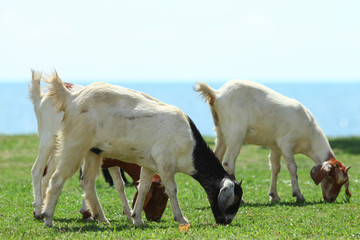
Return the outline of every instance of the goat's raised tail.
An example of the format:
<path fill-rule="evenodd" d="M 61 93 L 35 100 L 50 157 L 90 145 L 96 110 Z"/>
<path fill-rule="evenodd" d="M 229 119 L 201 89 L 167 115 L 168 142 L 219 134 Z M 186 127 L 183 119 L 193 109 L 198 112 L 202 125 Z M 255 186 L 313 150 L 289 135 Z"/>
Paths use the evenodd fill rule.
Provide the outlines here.
<path fill-rule="evenodd" d="M 56 108 L 60 111 L 65 111 L 72 95 L 71 91 L 68 90 L 65 86 L 63 82 L 58 75 L 56 71 L 54 71 L 53 75 L 46 78 L 43 80 L 48 84 L 49 84 L 48 88 L 48 92 L 47 94 L 53 99 L 53 103 Z"/>
<path fill-rule="evenodd" d="M 200 94 L 205 101 L 206 101 L 211 105 L 213 105 L 216 98 L 216 90 L 212 89 L 207 83 L 203 82 L 197 82 L 194 88 L 195 91 L 200 93 Z"/>
<path fill-rule="evenodd" d="M 32 72 L 32 80 L 29 86 L 29 94 L 34 106 L 38 106 L 44 94 L 41 90 L 40 83 L 42 76 L 42 74 L 33 70 L 31 70 Z"/>

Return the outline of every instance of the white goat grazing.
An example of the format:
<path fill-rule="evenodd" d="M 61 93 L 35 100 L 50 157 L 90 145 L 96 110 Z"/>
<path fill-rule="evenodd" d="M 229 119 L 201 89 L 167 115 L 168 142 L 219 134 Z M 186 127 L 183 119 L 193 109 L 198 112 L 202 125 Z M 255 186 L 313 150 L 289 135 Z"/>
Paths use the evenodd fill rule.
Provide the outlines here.
<path fill-rule="evenodd" d="M 35 209 L 33 214 L 35 218 L 40 219 L 41 217 L 41 209 L 43 201 L 49 181 L 49 180 L 56 168 L 56 164 L 53 160 L 54 146 L 57 132 L 60 128 L 60 126 L 64 113 L 59 111 L 53 106 L 51 98 L 41 91 L 40 82 L 43 74 L 33 71 L 32 72 L 32 80 L 29 86 L 29 91 L 30 97 L 33 103 L 36 116 L 38 123 L 38 130 L 40 141 L 38 155 L 31 171 L 33 180 L 34 205 Z M 121 202 L 123 207 L 123 211 L 127 218 L 131 218 L 131 209 L 127 200 L 124 188 L 124 184 L 119 171 L 118 167 L 113 167 L 109 169 L 114 180 L 114 184 L 119 193 Z M 66 83 L 66 86 L 69 90 L 74 92 L 82 89 L 85 87 L 79 85 Z M 84 199 L 80 211 L 83 215 L 89 210 Z M 43 176 L 45 171 L 47 174 Z"/>
<path fill-rule="evenodd" d="M 77 92 L 68 91 L 56 73 L 47 80 L 49 84 L 49 94 L 59 111 L 64 111 L 64 116 L 58 138 L 59 151 L 56 155 L 59 163 L 57 168 L 51 179 L 46 196 L 43 212 L 45 226 L 53 226 L 53 215 L 60 192 L 66 180 L 73 175 L 80 165 L 83 158 L 88 171 L 95 175 L 99 168 L 101 156 L 113 158 L 142 166 L 139 187 L 139 194 L 132 213 L 134 225 L 143 224 L 141 213 L 145 198 L 151 184 L 151 179 L 155 172 L 159 173 L 171 202 L 174 218 L 179 224 L 188 223 L 181 211 L 176 194 L 177 188 L 174 177 L 176 171 L 190 175 L 198 181 L 206 191 L 216 222 L 226 225 L 232 221 L 238 210 L 242 194 L 241 185 L 228 174 L 203 139 L 192 121 L 178 108 L 163 103 L 147 95 L 125 88 L 104 83 L 98 83 L 92 84 Z M 90 193 L 87 199 L 91 209 L 96 209 L 100 219 L 104 219 L 95 189 L 95 177 L 89 174 L 84 179 L 86 192 Z"/>
<path fill-rule="evenodd" d="M 285 158 L 291 177 L 293 196 L 299 201 L 305 201 L 299 189 L 297 177 L 297 166 L 294 159 L 294 154 L 301 153 L 311 158 L 317 165 L 311 170 L 311 176 L 316 184 L 321 183 L 324 200 L 330 202 L 335 201 L 343 184 L 346 186 L 346 193 L 350 198 L 348 170 L 342 163 L 336 160 L 327 139 L 310 111 L 294 99 L 290 99 L 262 85 L 253 82 L 242 80 L 231 80 L 218 90 L 211 89 L 206 83 L 197 83 L 194 90 L 199 92 L 209 104 L 215 125 L 216 135 L 215 155 L 220 159 L 225 169 L 230 175 L 234 176 L 235 161 L 240 151 L 243 142 L 250 144 L 265 146 L 271 149 L 269 157 L 269 161 L 272 173 L 269 195 L 271 201 L 280 201 L 277 189 L 277 178 L 280 171 L 280 161 L 281 155 Z"/>

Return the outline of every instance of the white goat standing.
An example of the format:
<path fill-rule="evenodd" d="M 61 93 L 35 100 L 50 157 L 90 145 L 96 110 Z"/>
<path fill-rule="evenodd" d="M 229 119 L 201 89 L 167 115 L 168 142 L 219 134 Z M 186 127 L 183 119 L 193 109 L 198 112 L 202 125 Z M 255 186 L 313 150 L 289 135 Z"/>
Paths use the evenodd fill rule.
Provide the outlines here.
<path fill-rule="evenodd" d="M 270 200 L 274 202 L 280 200 L 277 189 L 277 180 L 280 169 L 280 161 L 281 155 L 285 158 L 291 177 L 293 196 L 299 201 L 305 200 L 299 189 L 297 175 L 297 166 L 294 159 L 294 154 L 301 153 L 311 158 L 317 165 L 311 170 L 311 176 L 316 184 L 321 183 L 324 200 L 330 202 L 335 201 L 343 184 L 346 186 L 346 193 L 350 198 L 348 170 L 341 162 L 337 161 L 325 135 L 309 110 L 295 100 L 286 97 L 260 84 L 243 80 L 231 80 L 218 90 L 211 89 L 206 83 L 197 83 L 194 90 L 199 92 L 209 104 L 215 125 L 216 139 L 215 155 L 221 160 L 225 170 L 234 177 L 235 162 L 243 142 L 267 147 L 271 149 L 269 157 L 269 161 L 272 173 L 269 194 Z"/>
<path fill-rule="evenodd" d="M 64 115 L 64 113 L 57 110 L 52 103 L 52 99 L 41 91 L 40 83 L 42 76 L 42 74 L 38 72 L 32 71 L 32 80 L 29 86 L 29 91 L 30 97 L 33 103 L 36 116 L 38 123 L 38 130 L 40 141 L 38 155 L 34 164 L 31 172 L 33 180 L 34 206 L 35 208 L 33 213 L 35 218 L 40 219 L 41 217 L 41 210 L 46 191 L 50 178 L 55 170 L 56 168 L 56 163 L 53 156 L 54 152 L 56 135 Z M 119 193 L 124 213 L 128 218 L 131 218 L 131 209 L 127 200 L 123 181 L 120 175 L 119 168 L 117 167 L 111 167 L 109 170 L 113 178 L 115 187 Z M 66 83 L 66 87 L 73 92 L 79 91 L 85 87 L 79 85 Z M 80 212 L 83 214 L 88 211 L 88 207 L 85 200 L 83 200 Z M 44 171 L 48 173 L 44 177 Z"/>
<path fill-rule="evenodd" d="M 134 163 L 142 166 L 140 178 L 139 193 L 133 212 L 133 220 L 136 225 L 143 224 L 141 213 L 145 198 L 151 184 L 151 179 L 156 171 L 160 175 L 170 200 L 175 220 L 181 224 L 188 222 L 181 211 L 176 194 L 177 188 L 174 177 L 175 172 L 181 172 L 192 176 L 200 183 L 207 193 L 215 219 L 217 223 L 226 224 L 230 223 L 238 211 L 242 195 L 241 185 L 226 172 L 214 154 L 205 142 L 191 120 L 178 108 L 160 102 L 144 94 L 125 88 L 104 83 L 98 83 L 92 84 L 77 92 L 71 92 L 66 89 L 58 75 L 55 74 L 47 80 L 50 85 L 48 94 L 53 100 L 59 111 L 64 111 L 64 116 L 58 138 L 58 166 L 50 181 L 43 210 L 44 222 L 46 226 L 53 226 L 53 216 L 57 201 L 65 181 L 74 174 L 79 167 L 83 159 L 87 174 L 83 176 L 85 196 L 93 213 L 99 216 L 99 221 L 106 221 L 96 194 L 95 183 L 96 173 L 99 169 L 101 156 L 118 159 L 125 162 Z"/>

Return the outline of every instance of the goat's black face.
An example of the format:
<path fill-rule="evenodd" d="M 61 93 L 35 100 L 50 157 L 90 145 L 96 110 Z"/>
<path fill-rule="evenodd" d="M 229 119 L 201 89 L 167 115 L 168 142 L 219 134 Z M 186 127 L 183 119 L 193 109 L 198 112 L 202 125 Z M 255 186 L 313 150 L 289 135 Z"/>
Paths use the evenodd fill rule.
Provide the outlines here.
<path fill-rule="evenodd" d="M 217 224 L 227 224 L 231 223 L 237 212 L 240 206 L 243 193 L 241 186 L 241 184 L 236 181 L 228 179 L 224 179 L 222 182 L 222 185 L 217 198 L 211 201 L 211 205 L 212 209 Z"/>

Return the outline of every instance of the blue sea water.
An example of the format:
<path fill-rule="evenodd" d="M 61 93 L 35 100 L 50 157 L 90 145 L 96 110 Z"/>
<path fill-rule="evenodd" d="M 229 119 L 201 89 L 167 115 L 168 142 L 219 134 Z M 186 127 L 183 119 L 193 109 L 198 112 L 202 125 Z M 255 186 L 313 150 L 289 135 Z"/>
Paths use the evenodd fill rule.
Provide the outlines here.
<path fill-rule="evenodd" d="M 360 83 L 265 83 L 265 85 L 286 96 L 298 100 L 312 112 L 320 126 L 326 135 L 331 137 L 340 136 L 360 136 Z M 166 103 L 174 105 L 181 109 L 191 117 L 203 135 L 214 136 L 212 116 L 208 107 L 201 99 L 196 92 L 192 91 L 195 82 L 171 83 L 113 83 L 146 93 Z M 32 104 L 28 96 L 28 83 L 0 83 L 0 134 L 28 134 L 37 132 L 37 123 Z M 209 83 L 213 88 L 217 89 L 223 85 L 223 83 Z"/>

